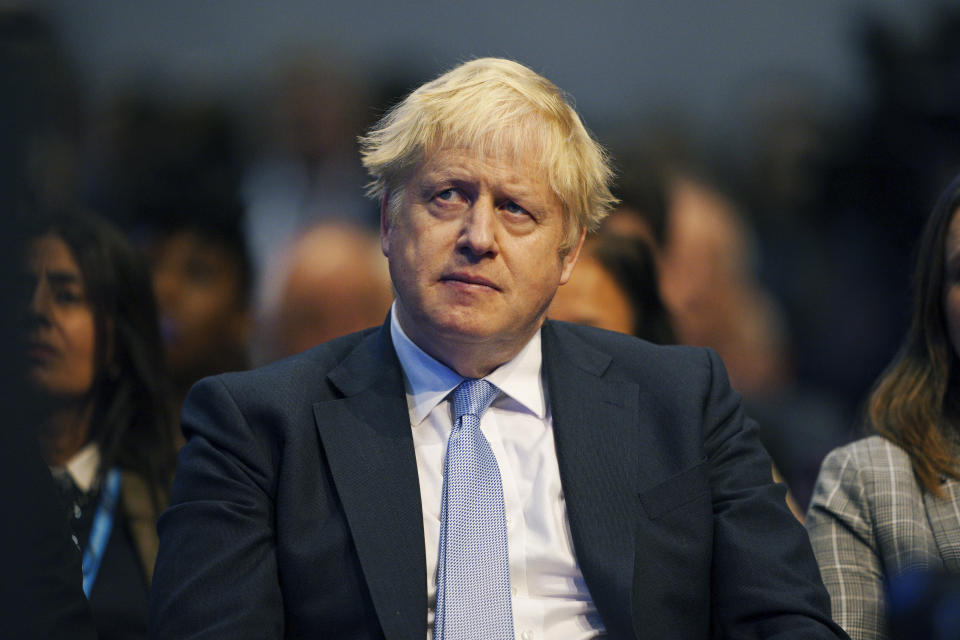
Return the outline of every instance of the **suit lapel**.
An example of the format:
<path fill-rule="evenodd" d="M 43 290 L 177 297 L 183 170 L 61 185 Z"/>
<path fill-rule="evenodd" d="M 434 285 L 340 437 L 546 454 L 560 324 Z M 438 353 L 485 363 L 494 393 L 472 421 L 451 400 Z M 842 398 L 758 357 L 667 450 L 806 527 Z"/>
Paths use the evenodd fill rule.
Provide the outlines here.
<path fill-rule="evenodd" d="M 343 363 L 329 374 L 330 381 L 344 394 L 344 398 L 314 404 L 314 412 L 325 455 L 353 537 L 357 552 L 385 637 L 391 640 L 425 637 L 427 608 L 424 538 L 418 476 L 401 369 L 389 338 L 389 319 L 381 329 L 367 337 Z"/>
<path fill-rule="evenodd" d="M 576 556 L 593 599 L 611 637 L 633 637 L 631 594 L 633 579 L 638 484 L 640 480 L 638 385 L 624 381 L 607 380 L 603 376 L 612 359 L 564 331 L 562 342 L 559 335 L 562 328 L 546 322 L 543 332 L 543 360 L 549 391 L 559 468 Z"/>

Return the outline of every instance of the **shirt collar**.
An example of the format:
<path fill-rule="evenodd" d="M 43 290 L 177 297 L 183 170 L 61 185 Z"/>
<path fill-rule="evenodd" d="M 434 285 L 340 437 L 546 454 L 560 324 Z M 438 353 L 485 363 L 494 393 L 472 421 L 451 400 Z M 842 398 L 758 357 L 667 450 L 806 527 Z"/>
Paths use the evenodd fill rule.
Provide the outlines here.
<path fill-rule="evenodd" d="M 420 349 L 405 333 L 399 323 L 394 302 L 391 312 L 391 335 L 395 350 L 404 372 L 411 424 L 415 426 L 421 423 L 427 416 L 464 378 Z M 546 402 L 541 373 L 542 355 L 539 329 L 516 356 L 484 377 L 540 419 L 544 419 L 546 414 Z"/>
<path fill-rule="evenodd" d="M 88 493 L 91 489 L 95 479 L 96 473 L 100 460 L 99 450 L 95 442 L 90 442 L 73 455 L 64 467 L 65 471 L 70 475 L 73 481 L 82 492 Z"/>

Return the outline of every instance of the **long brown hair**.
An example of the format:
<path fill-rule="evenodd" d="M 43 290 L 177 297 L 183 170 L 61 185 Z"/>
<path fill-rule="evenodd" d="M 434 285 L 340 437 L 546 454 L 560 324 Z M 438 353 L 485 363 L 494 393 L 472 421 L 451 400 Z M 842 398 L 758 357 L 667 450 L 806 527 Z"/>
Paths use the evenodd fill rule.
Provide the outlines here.
<path fill-rule="evenodd" d="M 918 250 L 913 282 L 914 296 L 911 325 L 898 354 L 878 381 L 870 397 L 868 408 L 870 421 L 876 432 L 904 449 L 910 457 L 915 474 L 923 488 L 937 496 L 942 496 L 941 477 L 959 479 L 958 462 L 953 443 L 958 423 L 957 401 L 953 392 L 960 388 L 960 373 L 957 354 L 949 338 L 944 306 L 945 239 L 951 220 L 960 207 L 960 175 L 941 194 L 924 228 Z"/>

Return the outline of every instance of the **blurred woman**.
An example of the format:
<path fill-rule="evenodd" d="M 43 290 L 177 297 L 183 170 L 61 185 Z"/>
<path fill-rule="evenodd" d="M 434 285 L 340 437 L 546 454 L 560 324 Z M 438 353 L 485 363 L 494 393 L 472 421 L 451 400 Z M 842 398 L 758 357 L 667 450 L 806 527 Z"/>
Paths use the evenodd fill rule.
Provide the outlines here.
<path fill-rule="evenodd" d="M 806 522 L 826 587 L 831 594 L 833 617 L 854 640 L 887 638 L 884 582 L 909 569 L 960 570 L 960 360 L 960 176 L 951 183 L 934 208 L 921 238 L 914 277 L 914 298 L 911 326 L 897 355 L 877 383 L 867 406 L 873 435 L 833 451 L 823 462 Z"/>
<path fill-rule="evenodd" d="M 33 281 L 28 342 L 29 381 L 42 411 L 38 431 L 42 452 L 64 496 L 65 517 L 70 520 L 76 542 L 82 552 L 83 583 L 101 639 L 146 637 L 147 595 L 157 547 L 156 520 L 165 503 L 174 466 L 173 431 L 162 368 L 162 351 L 149 274 L 137 253 L 116 230 L 98 219 L 65 213 L 48 220 L 28 244 L 27 272 Z"/>
<path fill-rule="evenodd" d="M 652 249 L 645 239 L 605 232 L 601 232 L 589 237 L 585 242 L 575 270 L 569 281 L 557 291 L 548 314 L 553 319 L 583 324 L 636 336 L 658 344 L 667 344 L 675 342 L 669 316 L 660 297 L 656 265 Z"/>

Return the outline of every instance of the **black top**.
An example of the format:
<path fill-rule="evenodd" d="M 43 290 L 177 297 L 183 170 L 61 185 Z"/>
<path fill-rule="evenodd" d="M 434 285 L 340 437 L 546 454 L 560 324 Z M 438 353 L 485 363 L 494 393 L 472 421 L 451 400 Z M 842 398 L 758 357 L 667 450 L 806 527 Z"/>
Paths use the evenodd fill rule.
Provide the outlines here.
<path fill-rule="evenodd" d="M 118 504 L 109 540 L 90 597 L 90 604 L 99 640 L 123 640 L 147 638 L 147 623 L 148 583 L 126 520 Z M 95 514 L 99 503 L 99 491 L 87 495 L 79 494 L 75 506 L 70 509 L 71 524 L 81 549 L 87 548 Z"/>

